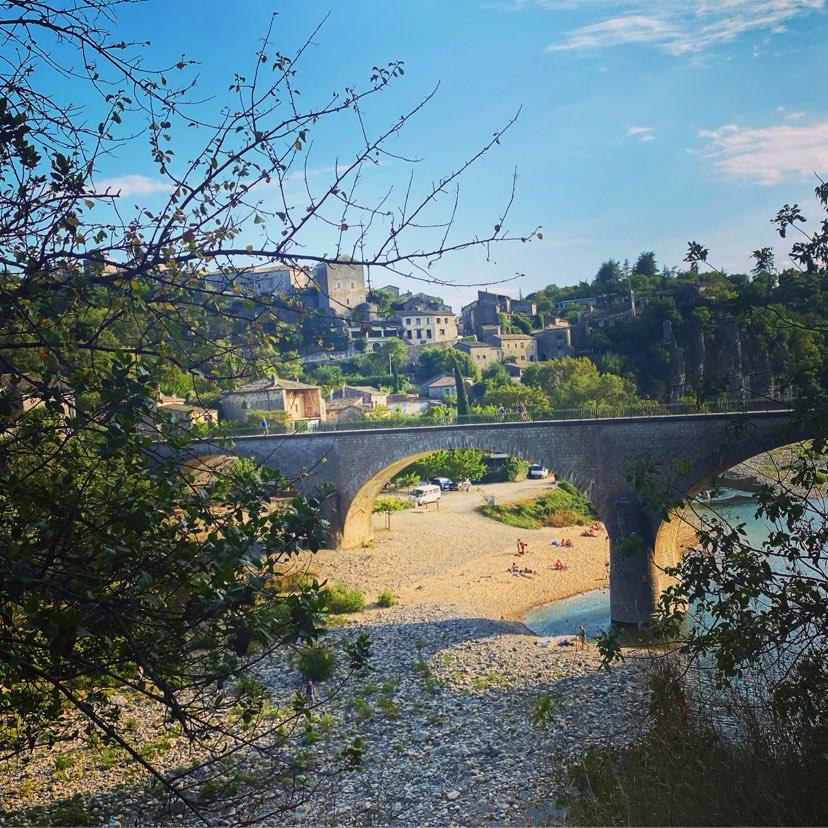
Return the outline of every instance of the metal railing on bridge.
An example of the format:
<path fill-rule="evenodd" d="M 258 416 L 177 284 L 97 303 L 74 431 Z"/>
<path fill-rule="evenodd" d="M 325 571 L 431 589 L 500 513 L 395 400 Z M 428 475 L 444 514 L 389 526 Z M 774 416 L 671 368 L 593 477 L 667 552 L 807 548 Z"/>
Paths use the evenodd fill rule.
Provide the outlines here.
<path fill-rule="evenodd" d="M 302 420 L 289 426 L 270 426 L 269 434 L 366 430 L 401 428 L 418 428 L 460 425 L 581 420 L 675 416 L 684 416 L 692 414 L 740 414 L 790 410 L 795 399 L 789 397 L 718 400 L 700 403 L 678 403 L 664 404 L 648 401 L 634 405 L 612 406 L 605 405 L 537 410 L 520 415 L 513 411 L 508 411 L 504 414 L 474 414 L 459 416 L 444 409 L 435 409 L 446 412 L 444 416 L 398 415 L 369 416 L 360 420 L 336 422 L 322 422 L 310 430 Z M 234 427 L 228 424 L 221 431 L 231 436 L 262 434 L 262 428 L 248 425 Z"/>

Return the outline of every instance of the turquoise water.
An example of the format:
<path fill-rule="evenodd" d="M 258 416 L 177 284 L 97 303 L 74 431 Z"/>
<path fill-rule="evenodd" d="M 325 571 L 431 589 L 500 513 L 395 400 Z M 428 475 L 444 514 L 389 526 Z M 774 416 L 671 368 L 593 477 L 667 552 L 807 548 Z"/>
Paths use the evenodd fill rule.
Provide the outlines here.
<path fill-rule="evenodd" d="M 595 638 L 599 632 L 609 627 L 609 588 L 592 591 L 536 607 L 525 616 L 523 623 L 535 633 L 546 636 L 569 635 L 575 633 L 579 625 L 583 625 L 588 637 Z"/>
<path fill-rule="evenodd" d="M 524 619 L 524 624 L 535 633 L 546 636 L 573 635 L 579 625 L 583 625 L 589 637 L 593 638 L 610 627 L 609 589 L 600 589 L 537 607 L 529 612 Z M 770 525 L 766 520 L 755 518 L 756 504 L 751 493 L 733 488 L 722 488 L 709 504 L 696 504 L 693 510 L 702 521 L 715 515 L 728 521 L 731 525 L 744 524 L 747 540 L 757 547 L 768 537 Z"/>

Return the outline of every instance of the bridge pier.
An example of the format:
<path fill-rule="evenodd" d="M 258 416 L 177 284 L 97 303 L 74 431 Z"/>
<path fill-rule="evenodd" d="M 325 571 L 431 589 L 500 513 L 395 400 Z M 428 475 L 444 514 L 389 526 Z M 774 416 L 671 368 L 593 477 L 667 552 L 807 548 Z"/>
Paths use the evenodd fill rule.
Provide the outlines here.
<path fill-rule="evenodd" d="M 660 574 L 655 562 L 655 544 L 656 532 L 653 519 L 648 515 L 640 501 L 632 494 L 624 494 L 608 501 L 603 512 L 604 521 L 610 540 L 610 613 L 613 624 L 629 626 L 645 623 L 654 613 L 660 593 Z"/>

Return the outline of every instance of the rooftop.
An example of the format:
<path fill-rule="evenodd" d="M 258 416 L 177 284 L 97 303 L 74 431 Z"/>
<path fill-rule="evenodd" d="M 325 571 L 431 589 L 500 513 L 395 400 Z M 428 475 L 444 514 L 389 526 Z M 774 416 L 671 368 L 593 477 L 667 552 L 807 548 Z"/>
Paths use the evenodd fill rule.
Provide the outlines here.
<path fill-rule="evenodd" d="M 429 387 L 435 385 L 445 385 L 454 384 L 455 381 L 453 373 L 444 373 L 424 382 L 423 385 Z"/>
<path fill-rule="evenodd" d="M 421 397 L 415 394 L 404 394 L 392 394 L 388 395 L 388 399 L 389 403 L 414 402 L 431 402 L 426 398 Z"/>
<path fill-rule="evenodd" d="M 469 342 L 459 342 L 456 347 L 460 347 L 460 346 L 472 348 L 481 348 L 494 349 L 494 345 L 484 342 L 473 341 Z"/>
<path fill-rule="evenodd" d="M 346 384 L 332 391 L 331 394 L 333 395 L 337 393 L 337 391 L 350 390 L 372 395 L 383 395 L 385 392 L 377 388 L 369 386 L 358 386 Z"/>
<path fill-rule="evenodd" d="M 310 385 L 296 381 L 273 376 L 253 381 L 237 387 L 228 392 L 232 394 L 281 389 L 282 390 L 318 390 L 318 386 Z"/>
<path fill-rule="evenodd" d="M 410 310 L 401 310 L 397 312 L 398 317 L 409 316 L 445 316 L 454 315 L 453 310 L 442 310 L 412 309 Z"/>

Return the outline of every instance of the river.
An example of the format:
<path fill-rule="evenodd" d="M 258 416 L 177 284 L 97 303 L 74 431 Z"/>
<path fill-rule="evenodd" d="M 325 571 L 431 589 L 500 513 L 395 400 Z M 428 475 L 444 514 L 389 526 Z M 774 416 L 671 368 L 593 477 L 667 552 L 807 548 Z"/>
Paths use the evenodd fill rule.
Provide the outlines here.
<path fill-rule="evenodd" d="M 534 608 L 523 618 L 523 623 L 535 633 L 546 636 L 573 635 L 579 625 L 583 625 L 589 638 L 594 638 L 602 631 L 608 629 L 610 622 L 609 589 L 604 588 L 585 593 Z M 756 503 L 751 492 L 733 487 L 722 487 L 717 493 L 717 497 L 706 504 L 694 504 L 693 510 L 701 521 L 716 515 L 734 525 L 741 523 L 745 524 L 746 540 L 757 547 L 768 537 L 770 525 L 764 518 L 756 519 Z"/>

